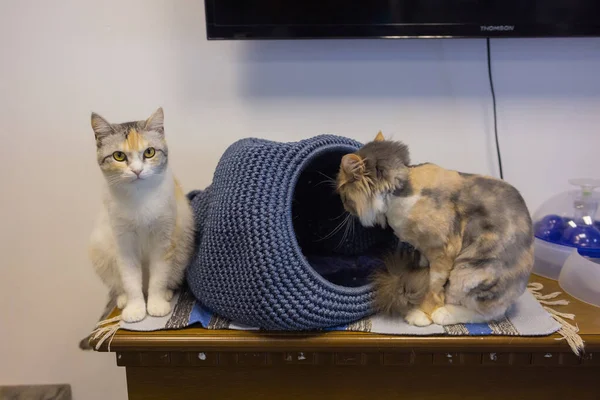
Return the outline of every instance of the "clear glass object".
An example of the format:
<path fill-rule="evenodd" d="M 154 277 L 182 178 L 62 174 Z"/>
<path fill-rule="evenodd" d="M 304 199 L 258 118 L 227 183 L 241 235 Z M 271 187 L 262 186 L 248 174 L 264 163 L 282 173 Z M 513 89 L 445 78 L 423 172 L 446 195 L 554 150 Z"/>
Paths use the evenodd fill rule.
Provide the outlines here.
<path fill-rule="evenodd" d="M 533 216 L 535 243 L 535 256 L 534 273 L 554 279 L 558 279 L 561 268 L 573 250 L 576 249 L 581 256 L 592 258 L 600 258 L 600 224 L 598 212 L 600 201 L 600 193 L 594 190 L 600 186 L 600 179 L 572 179 L 568 182 L 579 188 L 562 193 L 551 198 L 542 205 Z"/>
<path fill-rule="evenodd" d="M 574 297 L 587 303 L 600 307 L 600 258 L 583 257 L 578 251 L 574 249 L 565 262 L 563 267 L 560 272 L 559 281 L 561 288 Z"/>

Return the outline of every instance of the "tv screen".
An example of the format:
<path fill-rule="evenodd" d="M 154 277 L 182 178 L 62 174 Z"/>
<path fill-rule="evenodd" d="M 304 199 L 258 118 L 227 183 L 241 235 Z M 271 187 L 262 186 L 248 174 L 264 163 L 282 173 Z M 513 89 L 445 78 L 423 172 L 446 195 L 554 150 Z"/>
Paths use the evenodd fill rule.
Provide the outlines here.
<path fill-rule="evenodd" d="M 271 39 L 354 38 L 504 37 L 539 37 L 600 36 L 600 0 L 205 0 L 208 39 Z"/>

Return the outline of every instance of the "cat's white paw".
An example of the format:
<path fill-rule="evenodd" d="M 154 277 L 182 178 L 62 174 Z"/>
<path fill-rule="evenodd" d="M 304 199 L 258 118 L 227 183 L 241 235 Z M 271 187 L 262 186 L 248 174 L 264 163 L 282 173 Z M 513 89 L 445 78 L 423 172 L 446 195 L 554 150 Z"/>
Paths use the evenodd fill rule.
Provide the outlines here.
<path fill-rule="evenodd" d="M 155 296 L 150 296 L 148 299 L 147 310 L 149 315 L 157 317 L 162 317 L 168 315 L 171 310 L 171 306 L 170 302 L 161 297 Z"/>
<path fill-rule="evenodd" d="M 165 291 L 165 296 L 164 294 L 165 300 L 170 301 L 172 300 L 174 294 L 173 290 L 168 289 L 166 290 Z"/>
<path fill-rule="evenodd" d="M 405 321 L 412 325 L 422 327 L 431 325 L 432 321 L 427 314 L 422 311 L 418 309 L 414 309 L 409 311 L 405 317 Z"/>
<path fill-rule="evenodd" d="M 123 321 L 131 323 L 137 322 L 143 320 L 146 316 L 146 306 L 143 300 L 133 301 L 128 302 L 122 312 L 121 316 Z"/>
<path fill-rule="evenodd" d="M 440 307 L 435 310 L 432 314 L 432 319 L 435 324 L 442 325 L 452 325 L 458 323 L 454 317 L 446 307 Z"/>
<path fill-rule="evenodd" d="M 122 295 L 118 295 L 116 301 L 117 307 L 122 310 L 123 309 L 124 309 L 127 304 L 127 295 L 125 294 L 120 294 Z"/>

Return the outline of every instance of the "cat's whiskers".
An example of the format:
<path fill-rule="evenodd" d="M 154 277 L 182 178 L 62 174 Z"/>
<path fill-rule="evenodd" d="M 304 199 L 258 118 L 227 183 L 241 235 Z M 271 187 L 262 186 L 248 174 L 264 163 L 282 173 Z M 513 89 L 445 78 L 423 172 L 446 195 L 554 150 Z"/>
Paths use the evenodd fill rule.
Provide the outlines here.
<path fill-rule="evenodd" d="M 319 174 L 325 178 L 325 180 L 321 181 L 315 185 L 315 187 L 323 184 L 327 184 L 334 189 L 338 188 L 337 187 L 337 183 L 335 179 L 319 171 L 315 171 Z"/>
<path fill-rule="evenodd" d="M 354 225 L 354 221 L 351 215 L 348 212 L 348 216 L 345 220 L 345 226 L 344 233 L 340 241 L 336 247 L 335 248 L 336 250 L 342 247 L 345 243 L 349 237 L 350 230 L 352 229 Z"/>
<path fill-rule="evenodd" d="M 335 183 L 335 179 L 325 174 L 320 171 L 315 171 L 319 174 L 323 176 L 327 180 L 331 181 Z"/>
<path fill-rule="evenodd" d="M 121 176 L 117 175 L 106 175 L 106 180 L 108 185 L 111 186 L 115 186 L 119 185 L 123 183 Z"/>
<path fill-rule="evenodd" d="M 333 221 L 337 220 L 346 214 L 348 214 L 348 212 L 344 210 L 343 212 L 336 217 L 328 219 L 330 220 L 328 221 Z"/>
<path fill-rule="evenodd" d="M 331 187 L 335 192 L 335 190 L 337 187 L 337 186 L 335 182 L 329 182 L 331 181 L 323 180 L 325 181 L 318 182 L 315 186 L 315 187 L 319 186 L 323 184 L 326 184 Z"/>
<path fill-rule="evenodd" d="M 348 232 L 348 225 L 346 222 L 344 225 L 344 232 L 340 240 L 336 246 L 335 245 L 334 250 L 336 250 L 340 248 L 344 242 Z"/>
<path fill-rule="evenodd" d="M 329 239 L 339 232 L 344 226 L 347 221 L 350 217 L 350 215 L 349 213 L 343 221 L 339 224 L 327 235 L 326 236 L 316 240 L 316 242 L 317 242 Z"/>

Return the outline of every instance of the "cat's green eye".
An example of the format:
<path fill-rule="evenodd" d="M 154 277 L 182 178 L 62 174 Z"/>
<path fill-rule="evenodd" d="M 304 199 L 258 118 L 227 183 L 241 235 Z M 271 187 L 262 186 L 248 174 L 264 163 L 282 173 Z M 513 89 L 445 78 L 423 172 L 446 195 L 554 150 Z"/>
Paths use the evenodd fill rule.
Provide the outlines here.
<path fill-rule="evenodd" d="M 117 161 L 121 162 L 125 161 L 127 157 L 126 157 L 125 153 L 124 153 L 120 151 L 115 151 L 113 154 L 113 158 Z"/>
<path fill-rule="evenodd" d="M 144 152 L 144 158 L 150 158 L 154 157 L 154 156 L 156 152 L 154 148 L 152 147 L 148 147 Z"/>

